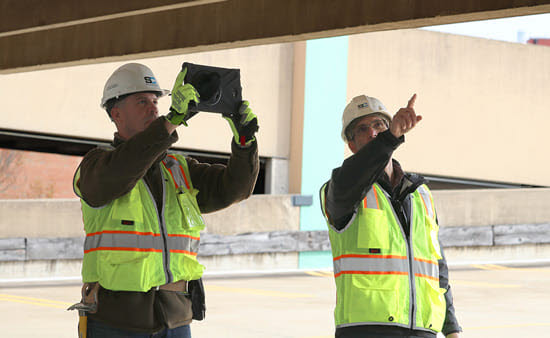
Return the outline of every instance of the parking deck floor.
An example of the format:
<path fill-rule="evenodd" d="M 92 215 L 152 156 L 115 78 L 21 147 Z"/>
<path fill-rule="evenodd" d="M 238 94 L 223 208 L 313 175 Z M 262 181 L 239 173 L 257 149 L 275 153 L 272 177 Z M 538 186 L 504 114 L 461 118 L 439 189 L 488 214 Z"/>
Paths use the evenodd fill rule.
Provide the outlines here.
<path fill-rule="evenodd" d="M 334 327 L 332 313 L 335 296 L 335 286 L 331 273 L 324 271 L 306 271 L 293 273 L 258 276 L 205 276 L 207 307 L 206 321 L 192 323 L 192 334 L 194 338 L 211 337 L 237 337 L 241 338 L 276 337 L 321 338 L 333 337 Z M 457 313 L 464 332 L 461 336 L 466 338 L 489 337 L 550 337 L 550 316 L 546 313 L 550 302 L 550 264 L 529 266 L 479 265 L 451 268 L 450 274 Z M 3 281 L 0 286 L 0 337 L 76 337 L 77 313 L 65 311 L 67 307 L 79 299 L 80 286 L 74 282 L 10 283 Z"/>

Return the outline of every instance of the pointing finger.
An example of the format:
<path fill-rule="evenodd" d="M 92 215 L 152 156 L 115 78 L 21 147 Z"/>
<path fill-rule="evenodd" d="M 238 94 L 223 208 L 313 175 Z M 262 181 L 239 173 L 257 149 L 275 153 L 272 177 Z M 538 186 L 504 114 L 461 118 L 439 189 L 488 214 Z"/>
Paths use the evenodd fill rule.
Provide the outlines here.
<path fill-rule="evenodd" d="M 414 108 L 414 104 L 416 100 L 417 95 L 415 94 L 417 93 L 413 94 L 413 95 L 408 102 L 407 107 L 408 108 Z"/>

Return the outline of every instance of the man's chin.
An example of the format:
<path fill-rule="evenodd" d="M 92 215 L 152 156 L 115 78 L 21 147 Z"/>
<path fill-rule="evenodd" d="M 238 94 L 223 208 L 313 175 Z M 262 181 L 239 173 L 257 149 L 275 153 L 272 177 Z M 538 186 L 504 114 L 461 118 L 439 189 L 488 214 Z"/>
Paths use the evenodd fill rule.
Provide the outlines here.
<path fill-rule="evenodd" d="M 155 118 L 153 119 L 152 119 L 148 121 L 146 121 L 144 125 L 144 129 L 148 128 L 152 122 L 153 122 L 157 119 Z"/>

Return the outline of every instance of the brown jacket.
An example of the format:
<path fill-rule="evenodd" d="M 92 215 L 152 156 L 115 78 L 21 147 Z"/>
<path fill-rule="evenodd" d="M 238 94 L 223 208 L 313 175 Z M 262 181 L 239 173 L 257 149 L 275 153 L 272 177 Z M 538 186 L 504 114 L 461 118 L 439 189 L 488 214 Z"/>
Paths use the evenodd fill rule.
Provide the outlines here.
<path fill-rule="evenodd" d="M 120 139 L 116 133 L 113 144 L 114 150 L 96 148 L 87 153 L 80 164 L 80 179 L 78 183 L 84 201 L 92 207 L 101 207 L 129 192 L 142 177 L 150 190 L 158 206 L 158 210 L 162 210 L 163 195 L 160 162 L 166 155 L 168 148 L 178 140 L 177 132 L 169 135 L 164 125 L 164 116 L 152 122 L 147 129 L 127 140 Z M 191 320 L 191 304 L 188 298 L 179 293 L 163 290 L 145 292 L 118 292 L 100 288 L 98 296 L 98 312 L 89 318 L 125 329 L 144 332 L 153 332 L 166 326 L 170 328 L 188 324 Z M 256 141 L 249 148 L 241 148 L 232 141 L 232 155 L 227 165 L 201 163 L 191 158 L 187 158 L 191 181 L 195 189 L 199 190 L 197 200 L 201 212 L 206 213 L 219 210 L 249 197 L 253 190 L 259 170 L 259 163 Z"/>

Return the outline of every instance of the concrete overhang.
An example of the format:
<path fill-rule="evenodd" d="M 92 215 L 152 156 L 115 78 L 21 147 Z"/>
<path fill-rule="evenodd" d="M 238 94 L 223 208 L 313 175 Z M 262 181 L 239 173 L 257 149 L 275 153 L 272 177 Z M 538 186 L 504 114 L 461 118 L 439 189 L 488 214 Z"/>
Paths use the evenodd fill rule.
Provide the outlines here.
<path fill-rule="evenodd" d="M 425 26 L 550 12 L 550 0 L 494 0 L 474 1 L 454 0 L 450 1 L 432 0 L 220 0 L 136 0 L 129 1 L 103 0 L 5 0 L 0 3 L 0 73 L 11 73 L 74 65 L 125 60 L 282 42 L 286 42 L 374 31 L 421 27 Z"/>

